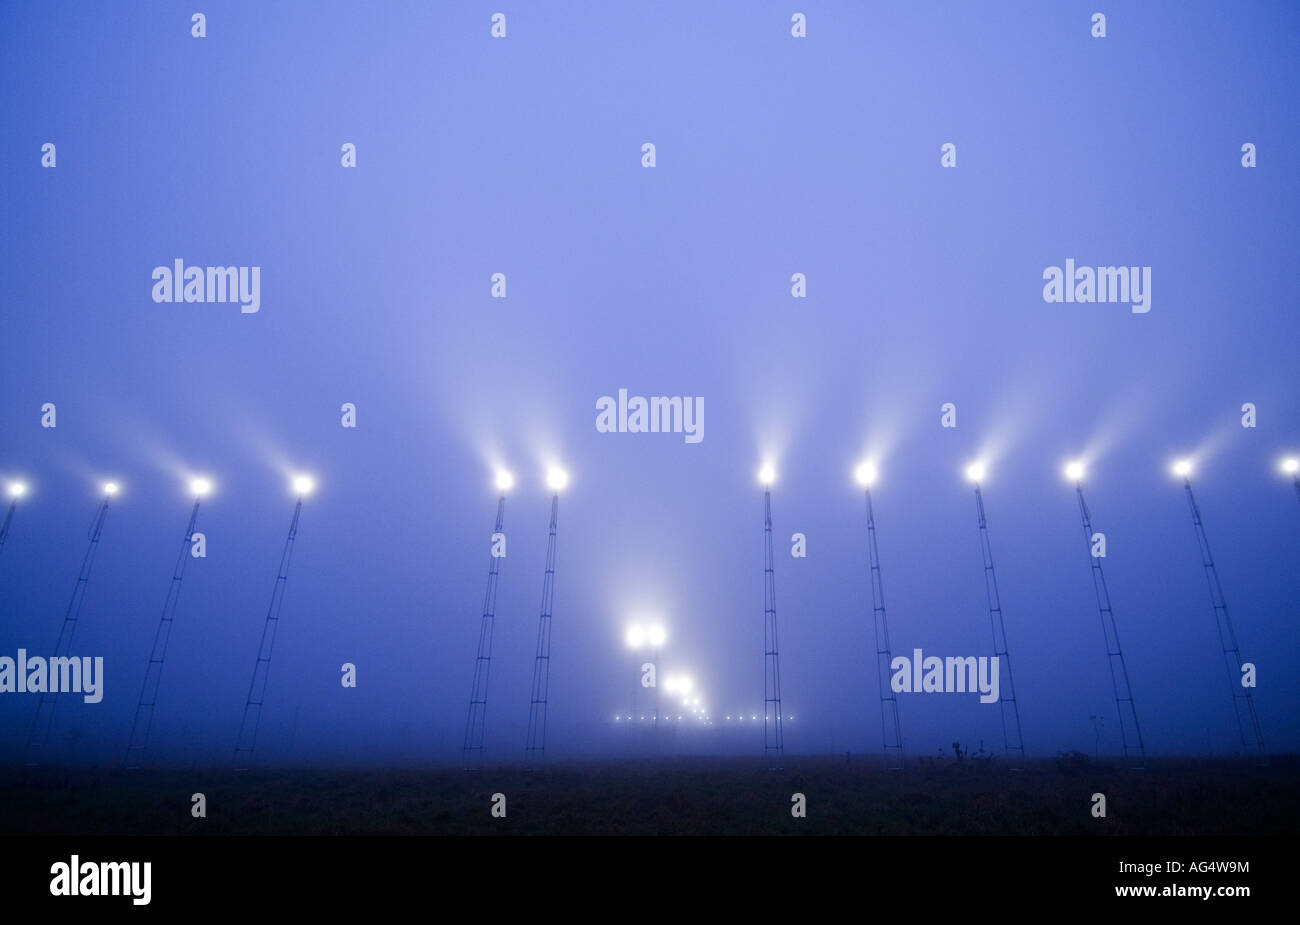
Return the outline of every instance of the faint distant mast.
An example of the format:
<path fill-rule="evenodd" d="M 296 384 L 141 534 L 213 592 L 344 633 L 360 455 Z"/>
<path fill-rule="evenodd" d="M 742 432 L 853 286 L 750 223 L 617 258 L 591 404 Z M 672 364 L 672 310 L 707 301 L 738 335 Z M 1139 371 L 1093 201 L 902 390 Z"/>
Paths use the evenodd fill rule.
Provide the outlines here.
<path fill-rule="evenodd" d="M 504 541 L 503 522 L 506 493 L 513 485 L 513 477 L 503 470 L 497 473 L 497 487 L 500 492 L 493 532 L 487 583 L 480 625 L 480 630 L 463 746 L 463 762 L 465 770 L 476 770 L 482 768 L 487 699 L 490 673 L 496 599 L 500 564 L 504 556 L 499 554 L 496 544 Z"/>
<path fill-rule="evenodd" d="M 967 467 L 966 474 L 974 488 L 987 600 L 994 643 L 994 654 L 999 660 L 1000 669 L 1006 673 L 1000 698 L 1001 719 L 1004 735 L 1004 746 L 1011 770 L 1024 770 L 1024 751 L 1021 726 L 1014 686 L 998 585 L 991 551 L 981 485 L 986 470 L 984 464 L 977 462 Z"/>
<path fill-rule="evenodd" d="M 904 758 L 897 696 L 889 682 L 892 672 L 892 652 L 886 612 L 871 489 L 877 475 L 877 469 L 872 462 L 863 462 L 854 473 L 865 494 L 868 540 L 869 580 L 872 592 L 873 623 L 876 653 L 876 664 L 882 727 L 883 750 L 886 768 L 890 770 L 903 770 Z"/>
<path fill-rule="evenodd" d="M 163 666 L 178 604 L 186 563 L 191 557 L 191 551 L 201 499 L 210 489 L 210 483 L 204 479 L 196 479 L 191 486 L 195 498 L 170 582 L 152 647 L 128 742 L 124 763 L 128 769 L 139 768 L 146 758 Z"/>
<path fill-rule="evenodd" d="M 1191 463 L 1188 459 L 1175 463 L 1174 473 L 1182 478 L 1200 551 L 1218 631 L 1222 654 L 1228 675 L 1233 704 L 1243 749 L 1248 752 L 1254 751 L 1261 764 L 1268 760 L 1251 688 L 1245 684 L 1245 663 L 1242 658 L 1235 633 L 1199 509 L 1195 499 L 1190 481 Z"/>
<path fill-rule="evenodd" d="M 88 543 L 54 651 L 54 658 L 69 658 L 73 637 L 78 623 L 80 612 L 109 506 L 110 499 L 118 493 L 118 486 L 111 482 L 103 485 L 103 497 L 92 520 L 88 535 Z M 27 764 L 35 764 L 47 745 L 58 696 L 57 692 L 44 691 L 40 694 L 27 737 L 25 748 Z"/>
<path fill-rule="evenodd" d="M 268 676 L 286 583 L 304 498 L 314 487 L 313 481 L 305 476 L 298 476 L 292 481 L 297 497 L 275 581 L 249 689 L 234 750 L 234 766 L 236 770 L 246 770 L 253 756 L 260 724 Z"/>
<path fill-rule="evenodd" d="M 548 472 L 548 483 L 553 492 L 549 524 L 546 559 L 530 698 L 529 722 L 526 743 L 526 757 L 530 762 L 544 760 L 547 734 L 551 634 L 559 492 L 567 485 L 568 477 L 563 470 L 553 467 Z"/>
<path fill-rule="evenodd" d="M 772 465 L 764 465 L 759 474 L 764 487 L 764 675 L 764 755 L 779 764 L 784 753 L 778 634 L 775 594 L 774 569 L 774 554 L 771 513 L 770 486 L 776 476 Z"/>
<path fill-rule="evenodd" d="M 1119 716 L 1122 746 L 1125 759 L 1136 761 L 1139 769 L 1145 769 L 1145 748 L 1132 691 L 1102 565 L 1102 556 L 1095 554 L 1093 547 L 1095 536 L 1089 509 L 1082 491 L 1083 465 L 1080 461 L 1066 466 L 1066 475 L 1075 485 L 1086 549 L 1089 555 L 1090 567 L 1104 639 L 1113 692 Z"/>

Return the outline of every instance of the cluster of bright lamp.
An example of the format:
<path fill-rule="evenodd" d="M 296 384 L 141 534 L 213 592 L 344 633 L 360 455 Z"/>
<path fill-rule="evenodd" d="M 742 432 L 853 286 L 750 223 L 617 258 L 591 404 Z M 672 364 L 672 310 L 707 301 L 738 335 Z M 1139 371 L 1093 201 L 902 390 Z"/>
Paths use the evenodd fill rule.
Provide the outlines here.
<path fill-rule="evenodd" d="M 661 625 L 653 625 L 647 629 L 639 625 L 633 625 L 628 628 L 625 637 L 626 642 L 630 649 L 641 649 L 647 642 L 653 648 L 658 649 L 663 645 L 666 639 L 666 632 Z"/>
<path fill-rule="evenodd" d="M 570 480 L 567 472 L 558 466 L 552 465 L 546 470 L 546 483 L 551 490 L 557 493 L 565 488 Z M 515 486 L 515 477 L 511 472 L 503 468 L 498 468 L 495 473 L 495 486 L 503 495 Z"/>
<path fill-rule="evenodd" d="M 870 487 L 878 478 L 878 470 L 874 462 L 868 460 L 860 463 L 854 470 L 855 480 L 864 487 Z M 1087 470 L 1086 464 L 1081 460 L 1070 460 L 1063 466 L 1063 473 L 1067 479 L 1074 482 L 1082 482 Z M 965 476 L 970 482 L 978 483 L 984 480 L 987 475 L 988 469 L 985 462 L 978 460 L 968 464 L 963 471 Z M 1171 472 L 1178 477 L 1185 478 L 1189 477 L 1193 470 L 1193 460 L 1186 458 L 1180 458 L 1171 464 Z M 1300 457 L 1286 457 L 1279 462 L 1279 469 L 1286 474 L 1294 476 L 1300 474 Z M 760 473 L 760 479 L 768 485 L 774 478 L 774 469 L 769 465 L 765 465 Z"/>
<path fill-rule="evenodd" d="M 864 487 L 870 487 L 878 478 L 878 468 L 872 460 L 860 462 L 854 471 L 855 480 Z M 550 466 L 546 474 L 547 486 L 557 493 L 568 485 L 568 473 L 557 466 Z M 302 497 L 314 492 L 315 482 L 310 475 L 301 474 L 291 477 L 293 491 Z M 1086 465 L 1080 460 L 1071 460 L 1064 465 L 1064 476 L 1071 481 L 1081 482 L 1086 472 Z M 987 476 L 987 465 L 980 460 L 966 465 L 964 473 L 968 480 L 977 483 Z M 195 497 L 207 496 L 213 489 L 213 482 L 204 476 L 191 480 L 190 488 Z M 503 493 L 512 489 L 515 483 L 514 475 L 505 469 L 497 469 L 495 479 L 496 487 Z M 1188 478 L 1193 470 L 1193 461 L 1187 458 L 1181 458 L 1171 463 L 1171 472 L 1178 477 Z M 1300 457 L 1285 457 L 1278 465 L 1284 474 L 1295 476 L 1300 473 Z M 765 486 L 775 482 L 776 472 L 773 464 L 767 463 L 760 468 L 759 479 Z M 7 486 L 10 497 L 16 499 L 25 495 L 28 487 L 23 481 L 12 481 Z M 116 496 L 120 491 L 119 484 L 110 480 L 101 486 L 105 496 Z"/>
<path fill-rule="evenodd" d="M 293 491 L 300 495 L 310 494 L 314 490 L 315 482 L 311 477 L 306 475 L 296 475 L 290 480 Z M 190 480 L 189 485 L 190 491 L 197 497 L 202 497 L 211 493 L 214 486 L 212 480 L 206 477 L 197 477 Z M 26 483 L 19 481 L 12 481 L 7 486 L 9 495 L 13 498 L 20 498 L 27 493 L 28 487 Z M 118 495 L 122 489 L 117 481 L 108 481 L 101 484 L 101 490 L 105 496 L 112 497 Z"/>
<path fill-rule="evenodd" d="M 311 494 L 316 487 L 315 478 L 306 474 L 294 474 L 290 481 L 293 492 L 301 497 Z M 558 466 L 550 466 L 545 474 L 548 486 L 557 493 L 567 486 L 569 478 L 568 473 Z M 197 497 L 204 497 L 212 492 L 214 485 L 211 479 L 206 477 L 195 477 L 189 481 L 190 491 Z M 515 480 L 513 474 L 503 468 L 496 471 L 496 486 L 504 494 L 514 486 Z M 7 486 L 8 493 L 13 500 L 24 496 L 28 489 L 27 483 L 12 480 Z M 100 485 L 104 495 L 110 497 L 116 496 L 121 490 L 119 483 L 111 480 Z"/>

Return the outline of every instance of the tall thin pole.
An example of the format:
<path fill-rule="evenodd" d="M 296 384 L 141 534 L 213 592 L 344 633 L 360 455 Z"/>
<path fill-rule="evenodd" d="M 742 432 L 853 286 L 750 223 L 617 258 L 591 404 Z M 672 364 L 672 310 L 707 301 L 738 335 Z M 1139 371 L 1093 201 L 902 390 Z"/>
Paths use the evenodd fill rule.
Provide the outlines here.
<path fill-rule="evenodd" d="M 1253 748 L 1261 762 L 1266 760 L 1267 755 L 1257 714 L 1250 687 L 1242 685 L 1244 663 L 1239 648 L 1234 629 L 1212 555 L 1199 509 L 1194 497 L 1189 477 L 1184 477 L 1184 485 L 1200 550 L 1226 669 L 1243 749 L 1248 751 Z"/>
<path fill-rule="evenodd" d="M 501 556 L 496 555 L 495 547 L 491 553 L 486 591 L 480 625 L 480 631 L 463 747 L 463 761 L 465 770 L 479 770 L 482 766 L 486 711 L 493 637 L 495 608 Z M 504 492 L 499 498 L 493 534 L 493 544 L 498 534 L 502 536 L 505 498 Z"/>
<path fill-rule="evenodd" d="M 1082 491 L 1081 482 L 1075 482 L 1086 550 L 1088 554 L 1098 608 L 1102 626 L 1113 691 L 1119 716 L 1122 745 L 1125 759 L 1137 759 L 1139 769 L 1145 769 L 1145 750 L 1134 699 L 1104 574 L 1101 557 L 1093 554 L 1093 528 L 1090 513 Z"/>
<path fill-rule="evenodd" d="M 3 551 L 4 546 L 10 531 L 11 524 L 17 507 L 17 496 L 12 498 L 5 517 L 2 524 L 0 524 L 0 551 Z"/>
<path fill-rule="evenodd" d="M 293 549 L 299 522 L 303 499 L 301 494 L 297 499 L 282 554 L 267 614 L 234 752 L 234 766 L 236 770 L 246 770 L 246 766 L 253 754 L 259 729 L 270 663 Z"/>
<path fill-rule="evenodd" d="M 1000 666 L 1005 669 L 1005 683 L 1000 683 L 1000 704 L 1005 750 L 1012 770 L 1023 770 L 1024 752 L 1020 720 L 1015 692 L 999 593 L 988 534 L 987 523 L 980 485 L 977 481 L 974 488 L 982 553 L 986 592 L 994 643 L 994 654 L 999 660 Z"/>
<path fill-rule="evenodd" d="M 529 723 L 526 745 L 526 757 L 530 760 L 543 759 L 545 754 L 549 682 L 549 670 L 558 506 L 558 491 L 553 496 L 550 516 L 546 562 L 538 629 L 534 669 L 531 689 Z"/>
<path fill-rule="evenodd" d="M 883 591 L 883 587 L 871 490 L 865 488 L 867 518 L 869 561 L 869 576 L 872 590 L 873 620 L 876 648 L 876 662 L 882 726 L 883 752 L 887 770 L 903 770 L 904 756 L 897 696 L 888 680 L 891 676 L 892 654 Z"/>
<path fill-rule="evenodd" d="M 98 547 L 109 506 L 110 495 L 106 494 L 97 509 L 88 532 L 88 543 L 54 650 L 54 658 L 69 658 L 73 636 L 76 629 L 90 574 Z M 33 763 L 47 743 L 57 701 L 58 692 L 44 691 L 40 695 L 26 740 L 27 764 Z"/>
<path fill-rule="evenodd" d="M 660 701 L 659 686 L 660 682 L 659 671 L 659 661 L 660 651 L 657 645 L 653 651 L 654 677 L 655 682 L 653 699 L 654 701 L 654 722 L 653 726 L 656 737 L 659 723 L 660 705 Z"/>
<path fill-rule="evenodd" d="M 637 689 L 640 684 L 640 670 L 641 660 L 639 650 L 633 648 L 631 655 L 634 668 L 633 677 L 633 683 L 630 689 L 630 695 L 629 699 L 630 709 L 630 714 L 629 719 L 633 721 L 639 721 L 637 707 Z M 633 727 L 629 725 L 629 731 Z"/>
<path fill-rule="evenodd" d="M 139 768 L 144 759 L 148 745 L 163 665 L 177 607 L 186 564 L 190 556 L 190 549 L 201 500 L 196 497 L 187 525 L 177 560 L 168 589 L 149 659 L 123 763 L 129 769 Z"/>
<path fill-rule="evenodd" d="M 764 616 L 765 632 L 764 649 L 765 671 L 764 715 L 764 755 L 779 761 L 783 753 L 782 707 L 774 574 L 774 556 L 770 496 L 770 488 L 764 487 L 764 527 L 765 549 L 764 586 Z"/>

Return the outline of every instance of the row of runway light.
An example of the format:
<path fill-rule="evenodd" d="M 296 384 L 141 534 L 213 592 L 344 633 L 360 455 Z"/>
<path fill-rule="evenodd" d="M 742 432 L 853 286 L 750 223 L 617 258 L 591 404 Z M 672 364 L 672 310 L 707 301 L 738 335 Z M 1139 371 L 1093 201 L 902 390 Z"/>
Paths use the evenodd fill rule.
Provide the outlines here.
<path fill-rule="evenodd" d="M 207 497 L 214 490 L 214 484 L 210 479 L 202 477 L 191 479 L 188 485 L 191 494 L 197 498 Z M 314 490 L 315 482 L 310 476 L 300 475 L 292 477 L 291 486 L 294 492 L 300 496 L 308 495 Z M 8 486 L 8 495 L 15 500 L 25 496 L 29 489 L 28 483 L 20 481 L 11 481 Z M 101 484 L 100 488 L 103 495 L 110 498 L 118 495 L 122 489 L 118 482 L 109 481 Z"/>
<path fill-rule="evenodd" d="M 777 758 L 783 753 L 783 721 L 781 699 L 774 588 L 774 558 L 771 551 L 770 489 L 778 476 L 773 463 L 763 463 L 757 475 L 764 488 L 766 551 L 765 574 L 765 640 L 764 753 Z M 854 468 L 854 478 L 867 492 L 873 602 L 878 657 L 885 655 L 884 663 L 878 665 L 881 688 L 882 728 L 886 762 L 892 767 L 901 767 L 903 749 L 896 700 L 882 685 L 891 661 L 885 610 L 880 590 L 879 565 L 870 492 L 880 473 L 873 460 L 864 460 Z M 987 528 L 980 486 L 988 474 L 988 465 L 981 459 L 967 464 L 963 474 L 975 487 L 989 607 L 996 647 L 1007 669 L 1010 696 L 1002 699 L 1004 738 L 1008 756 L 1015 762 L 1024 758 L 1018 709 L 1010 679 L 1010 663 L 1001 616 L 1001 605 L 987 537 Z M 1092 566 L 1121 722 L 1125 757 L 1145 764 L 1145 750 L 1100 564 L 1094 556 Z M 1234 704 L 1238 705 L 1242 745 L 1263 752 L 1253 705 L 1247 696 L 1244 708 L 1234 689 Z M 1076 487 L 1086 538 L 1092 543 L 1091 521 L 1081 487 L 1088 468 L 1082 460 L 1070 460 L 1063 465 L 1063 476 Z M 1204 532 L 1191 490 L 1192 460 L 1184 458 L 1171 463 L 1170 472 L 1184 481 L 1198 535 Z M 1225 657 L 1241 660 L 1220 591 L 1211 600 L 1221 631 L 1233 638 L 1224 650 Z M 1279 462 L 1279 471 L 1294 478 L 1296 490 L 1300 496 L 1300 458 L 1286 457 Z M 632 627 L 628 640 L 630 648 L 639 648 L 645 636 L 640 627 Z M 633 721 L 633 714 L 614 716 L 616 722 Z M 1208 573 L 1213 573 L 1213 561 L 1205 557 L 1203 563 Z M 1211 588 L 1218 589 L 1217 575 L 1213 575 Z M 657 724 L 660 716 L 657 707 L 652 719 Z"/>
<path fill-rule="evenodd" d="M 304 498 L 315 489 L 315 480 L 300 473 L 289 480 L 297 499 L 276 580 L 236 747 L 236 764 L 253 753 L 283 589 Z M 530 717 L 528 753 L 539 757 L 544 753 L 550 653 L 550 626 L 558 498 L 570 479 L 563 469 L 551 465 L 544 476 L 553 494 Z M 765 569 L 765 661 L 764 752 L 780 756 L 783 746 L 771 531 L 770 488 L 776 479 L 775 466 L 766 462 L 757 474 L 764 487 L 766 556 Z M 162 662 L 179 586 L 201 499 L 213 492 L 212 479 L 198 476 L 188 483 L 195 500 L 147 672 L 127 755 L 129 765 L 146 750 Z M 489 572 L 489 586 L 466 733 L 465 756 L 481 759 L 486 692 L 486 669 L 490 659 L 498 559 L 494 557 Z M 1183 480 L 1211 585 L 1212 602 L 1231 671 L 1241 660 L 1191 488 L 1192 460 L 1180 459 L 1171 464 L 1171 472 Z M 67 654 L 109 502 L 121 492 L 118 482 L 108 481 L 101 485 L 103 497 L 92 523 L 90 541 L 56 647 L 56 654 Z M 879 597 L 879 568 L 870 490 L 880 474 L 873 460 L 859 463 L 853 474 L 866 492 L 878 657 L 889 649 L 883 602 Z M 980 484 L 988 473 L 986 462 L 976 460 L 965 467 L 965 477 L 974 484 L 996 647 L 1005 658 L 1005 635 L 990 554 Z M 1116 676 L 1117 705 L 1121 710 L 1121 729 L 1125 728 L 1125 707 L 1129 711 L 1136 744 L 1125 743 L 1125 753 L 1145 758 L 1131 693 L 1121 696 L 1128 683 L 1116 636 L 1114 653 L 1110 649 L 1108 629 L 1108 656 L 1117 657 L 1123 682 Z M 1023 757 L 1009 658 L 1005 659 L 1010 697 L 1002 697 L 1007 751 Z M 1253 702 L 1247 690 L 1244 697 L 1234 691 L 1243 744 L 1249 746 L 1251 737 L 1260 755 L 1264 750 Z M 901 763 L 902 749 L 895 699 L 881 690 L 882 716 L 886 757 L 894 750 Z M 54 696 L 42 694 L 28 737 L 28 749 L 43 744 L 53 718 Z M 1063 474 L 1076 485 L 1086 537 L 1091 532 L 1090 517 L 1081 491 L 1086 465 L 1078 460 L 1066 463 Z M 0 528 L 0 551 L 4 546 L 18 501 L 28 493 L 27 483 L 13 480 L 7 487 L 12 503 Z M 505 498 L 516 482 L 509 470 L 497 469 L 494 482 L 500 494 L 495 533 L 501 533 Z M 1098 559 L 1092 564 L 1104 622 L 1111 612 Z M 1279 462 L 1280 471 L 1292 477 L 1300 495 L 1300 458 L 1288 457 Z M 648 641 L 656 648 L 662 643 L 662 629 L 650 628 Z M 893 745 L 885 702 L 893 701 Z M 776 726 L 769 736 L 769 719 Z M 642 640 L 628 640 L 636 648 Z"/>
<path fill-rule="evenodd" d="M 692 716 L 686 718 L 682 713 L 674 716 L 669 713 L 662 717 L 665 722 L 689 720 L 694 720 L 709 725 L 713 725 L 713 719 L 707 714 L 702 714 L 699 710 L 695 710 Z M 628 722 L 656 722 L 656 717 L 652 714 L 648 715 L 642 714 L 638 718 L 631 714 L 615 714 L 613 718 L 615 723 Z M 743 714 L 728 715 L 724 718 L 726 722 L 742 722 L 747 720 L 758 721 L 759 717 L 756 712 L 747 716 Z M 793 721 L 793 715 L 786 715 L 785 721 Z"/>
<path fill-rule="evenodd" d="M 858 464 L 854 471 L 854 478 L 861 486 L 868 487 L 875 483 L 880 472 L 873 461 L 867 460 Z M 962 472 L 969 482 L 983 482 L 988 474 L 988 466 L 983 460 L 977 460 L 968 464 Z M 1072 460 L 1063 465 L 1063 474 L 1071 482 L 1081 481 L 1086 473 L 1086 464 L 1080 460 Z M 1297 478 L 1300 485 L 1300 457 L 1287 457 L 1279 461 L 1278 468 L 1283 474 Z M 1192 460 L 1183 458 L 1170 463 L 1170 472 L 1181 478 L 1190 477 L 1194 467 Z M 776 470 L 772 464 L 766 463 L 759 469 L 758 478 L 763 485 L 773 485 L 776 479 Z"/>
<path fill-rule="evenodd" d="M 146 753 L 172 623 L 176 615 L 179 594 L 202 500 L 214 490 L 212 479 L 198 476 L 188 483 L 194 500 L 152 647 L 125 754 L 126 767 L 139 767 Z M 316 488 L 313 477 L 300 473 L 289 480 L 297 500 L 274 588 L 235 753 L 237 763 L 244 752 L 251 753 L 260 716 L 272 646 L 291 553 L 304 498 Z M 88 543 L 54 650 L 56 658 L 66 658 L 70 652 L 92 568 L 111 501 L 122 491 L 118 482 L 110 481 L 101 484 L 102 495 L 89 531 Z M 41 691 L 26 739 L 24 760 L 27 765 L 38 764 L 46 749 L 58 699 L 56 691 Z M 6 541 L 18 499 L 27 494 L 27 484 L 15 481 L 8 486 L 12 500 L 0 530 L 0 551 Z"/>
<path fill-rule="evenodd" d="M 855 468 L 854 477 L 861 486 L 873 485 L 879 474 L 874 462 L 864 461 Z M 546 474 L 546 485 L 555 492 L 567 487 L 568 474 L 558 467 L 550 467 Z M 297 475 L 291 478 L 291 486 L 295 494 L 305 496 L 314 490 L 315 480 L 307 475 Z M 506 469 L 497 469 L 495 476 L 495 487 L 502 493 L 510 492 L 515 484 L 515 476 Z M 982 461 L 974 461 L 963 470 L 968 481 L 982 482 L 987 474 L 987 465 Z M 190 492 L 196 497 L 205 497 L 212 492 L 214 486 L 210 479 L 201 477 L 190 480 Z M 1278 470 L 1300 481 L 1300 457 L 1286 457 L 1278 463 Z M 1081 481 L 1087 469 L 1082 461 L 1072 461 L 1065 464 L 1063 472 L 1070 481 Z M 28 484 L 19 479 L 8 483 L 7 492 L 13 503 L 25 496 L 29 490 Z M 1193 470 L 1191 459 L 1178 459 L 1170 465 L 1171 472 L 1178 477 L 1189 477 Z M 759 481 L 766 485 L 774 483 L 776 476 L 775 467 L 765 463 L 759 471 Z M 101 492 L 108 497 L 116 496 L 122 490 L 117 482 L 109 481 L 101 484 Z"/>
<path fill-rule="evenodd" d="M 146 758 L 171 627 L 176 617 L 179 595 L 202 500 L 214 491 L 212 478 L 196 476 L 187 483 L 194 499 L 151 651 L 124 759 L 128 768 L 140 767 Z M 234 751 L 235 769 L 245 769 L 255 750 L 276 632 L 304 500 L 317 486 L 312 476 L 298 473 L 289 480 L 296 501 L 281 556 Z M 527 752 L 530 758 L 544 756 L 549 678 L 550 614 L 553 587 L 559 492 L 569 484 L 569 474 L 559 466 L 547 467 L 544 480 L 553 493 L 549 526 L 547 556 L 530 711 Z M 101 496 L 89 532 L 89 540 L 55 646 L 55 658 L 68 656 L 110 503 L 122 491 L 118 481 L 107 481 L 101 484 Z M 497 574 L 501 560 L 494 554 L 489 573 L 489 586 L 466 735 L 466 752 L 481 755 L 487 672 L 491 653 L 491 636 Z M 46 750 L 58 700 L 56 692 L 42 692 L 27 733 L 24 760 L 27 765 L 39 764 Z M 0 552 L 4 548 L 19 499 L 29 494 L 26 482 L 14 481 L 6 486 L 11 502 L 0 528 Z M 494 538 L 501 533 L 506 493 L 515 485 L 514 475 L 505 469 L 497 469 L 494 482 L 500 494 Z"/>
<path fill-rule="evenodd" d="M 1190 457 L 1173 460 L 1169 471 L 1183 482 L 1206 575 L 1243 749 L 1267 760 L 1261 728 L 1251 693 L 1253 670 L 1242 657 L 1190 479 L 1195 465 Z M 1145 747 L 1101 562 L 1092 545 L 1097 541 L 1082 486 L 1088 468 L 1083 460 L 1071 460 L 1063 465 L 1063 476 L 1075 486 L 1085 540 L 1089 543 L 1090 565 L 1120 723 L 1125 758 L 1145 768 Z M 854 469 L 854 478 L 865 491 L 869 565 L 884 755 L 889 769 L 902 769 L 903 749 L 897 697 L 886 684 L 892 665 L 871 490 L 879 475 L 875 461 L 865 460 Z M 1025 755 L 996 573 L 994 568 L 981 484 L 988 475 L 988 465 L 981 459 L 967 464 L 963 475 L 973 483 L 988 606 L 996 656 L 1005 673 L 1000 703 L 1005 751 L 1013 770 L 1020 770 Z M 777 478 L 774 465 L 765 462 L 757 474 L 763 488 L 765 548 L 764 589 L 764 689 L 763 738 L 765 756 L 778 761 L 783 753 L 782 706 L 775 594 L 775 561 L 772 538 L 771 487 Z M 1287 457 L 1279 461 L 1278 468 L 1292 479 L 1300 497 L 1300 458 Z"/>

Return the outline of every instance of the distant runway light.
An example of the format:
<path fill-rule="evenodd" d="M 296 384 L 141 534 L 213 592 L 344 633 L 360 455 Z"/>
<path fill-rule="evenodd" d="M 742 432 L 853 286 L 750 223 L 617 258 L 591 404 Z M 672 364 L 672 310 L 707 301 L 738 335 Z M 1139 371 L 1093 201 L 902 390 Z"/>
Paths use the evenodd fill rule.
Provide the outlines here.
<path fill-rule="evenodd" d="M 551 466 L 547 472 L 547 484 L 553 491 L 558 492 L 567 486 L 569 478 L 567 473 L 562 469 L 556 466 Z"/>
<path fill-rule="evenodd" d="M 1282 461 L 1281 468 L 1283 472 L 1290 475 L 1294 475 L 1300 472 L 1300 459 L 1293 457 L 1288 457 Z"/>
<path fill-rule="evenodd" d="M 656 625 L 650 628 L 648 632 L 648 639 L 651 646 L 655 648 L 661 647 L 666 641 L 666 630 L 661 626 Z"/>
<path fill-rule="evenodd" d="M 628 628 L 625 638 L 628 646 L 633 649 L 638 649 L 645 643 L 645 633 L 641 626 L 634 625 Z"/>
<path fill-rule="evenodd" d="M 16 481 L 9 484 L 8 489 L 10 496 L 14 498 L 22 497 L 27 492 L 27 487 L 25 483 Z"/>
<path fill-rule="evenodd" d="M 859 484 L 865 487 L 869 487 L 873 484 L 877 477 L 877 469 L 873 462 L 868 461 L 864 461 L 855 469 L 855 477 Z"/>
<path fill-rule="evenodd" d="M 117 483 L 113 482 L 108 482 L 103 485 L 103 492 L 108 496 L 112 496 L 117 495 L 120 489 Z"/>
<path fill-rule="evenodd" d="M 969 481 L 978 483 L 983 481 L 986 475 L 986 467 L 984 463 L 979 460 L 968 465 L 965 470 L 965 476 Z"/>
<path fill-rule="evenodd" d="M 510 472 L 504 469 L 496 470 L 495 483 L 498 490 L 503 493 L 507 492 L 514 486 L 514 477 Z"/>
<path fill-rule="evenodd" d="M 1192 462 L 1187 459 L 1181 459 L 1174 462 L 1171 468 L 1173 473 L 1178 476 L 1186 478 L 1192 472 Z"/>
<path fill-rule="evenodd" d="M 212 489 L 212 484 L 210 480 L 206 478 L 197 478 L 191 481 L 190 486 L 191 490 L 196 496 L 201 497 L 209 494 Z"/>
<path fill-rule="evenodd" d="M 1064 470 L 1066 478 L 1075 482 L 1080 482 L 1085 474 L 1085 467 L 1083 462 L 1079 461 L 1072 461 L 1067 463 Z"/>
<path fill-rule="evenodd" d="M 292 482 L 292 486 L 295 492 L 301 496 L 305 496 L 314 491 L 315 484 L 314 479 L 306 475 L 298 475 L 293 478 Z"/>

